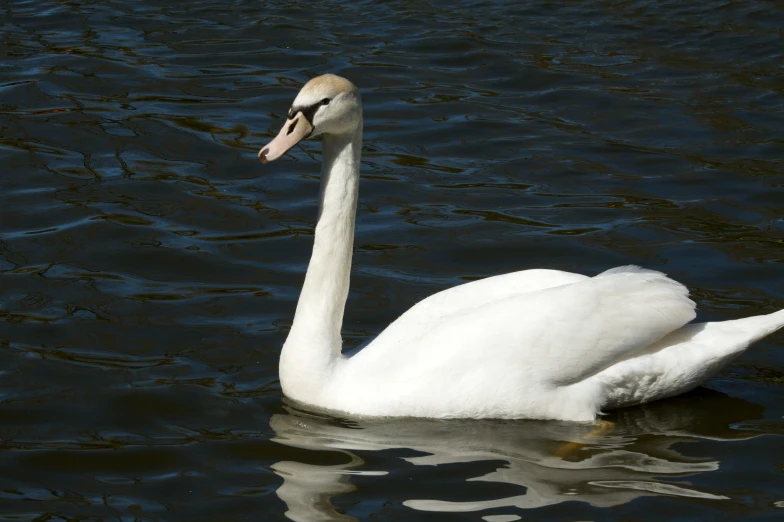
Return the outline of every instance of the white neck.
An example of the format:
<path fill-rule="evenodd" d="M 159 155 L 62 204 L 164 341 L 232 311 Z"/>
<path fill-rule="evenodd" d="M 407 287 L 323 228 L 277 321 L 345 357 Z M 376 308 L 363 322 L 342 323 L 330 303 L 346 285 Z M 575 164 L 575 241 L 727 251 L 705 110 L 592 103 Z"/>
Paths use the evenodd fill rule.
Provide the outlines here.
<path fill-rule="evenodd" d="M 281 353 L 279 375 L 284 393 L 292 399 L 316 405 L 319 393 L 335 366 L 342 359 L 341 350 L 342 345 L 341 330 L 346 300 L 348 295 L 358 191 L 362 136 L 362 120 L 353 133 L 323 136 L 323 147 L 319 217 L 315 232 L 313 251 L 290 332 Z"/>

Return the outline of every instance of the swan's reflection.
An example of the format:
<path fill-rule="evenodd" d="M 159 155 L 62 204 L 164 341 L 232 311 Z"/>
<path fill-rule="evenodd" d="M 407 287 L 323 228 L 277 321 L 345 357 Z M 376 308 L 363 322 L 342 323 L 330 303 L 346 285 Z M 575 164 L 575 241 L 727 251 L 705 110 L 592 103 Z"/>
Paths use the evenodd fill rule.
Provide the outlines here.
<path fill-rule="evenodd" d="M 364 451 L 409 448 L 422 455 L 402 458 L 412 464 L 434 466 L 457 463 L 504 461 L 495 471 L 466 479 L 522 486 L 520 495 L 488 500 L 470 501 L 419 498 L 405 501 L 404 505 L 417 510 L 448 512 L 476 511 L 507 506 L 528 509 L 577 500 L 599 507 L 619 505 L 644 495 L 675 495 L 719 500 L 725 498 L 690 486 L 680 481 L 667 482 L 667 477 L 680 477 L 718 469 L 720 462 L 710 458 L 699 459 L 683 456 L 672 448 L 673 443 L 703 439 L 727 440 L 752 437 L 758 433 L 731 428 L 738 422 L 762 417 L 762 407 L 721 393 L 702 389 L 685 396 L 616 412 L 606 418 L 615 424 L 609 432 L 598 436 L 594 425 L 532 421 L 443 421 L 419 419 L 370 421 L 348 424 L 337 419 L 299 411 L 289 406 L 286 414 L 274 414 L 270 424 L 276 433 L 275 441 L 294 447 L 317 451 L 341 451 L 349 457 L 346 464 L 325 466 L 295 462 L 281 462 L 272 467 L 285 481 L 277 492 L 289 509 L 287 516 L 296 521 L 331 520 L 355 520 L 337 512 L 330 502 L 331 497 L 351 492 L 350 475 L 355 474 L 386 474 L 383 470 L 362 470 L 364 462 L 358 454 Z"/>

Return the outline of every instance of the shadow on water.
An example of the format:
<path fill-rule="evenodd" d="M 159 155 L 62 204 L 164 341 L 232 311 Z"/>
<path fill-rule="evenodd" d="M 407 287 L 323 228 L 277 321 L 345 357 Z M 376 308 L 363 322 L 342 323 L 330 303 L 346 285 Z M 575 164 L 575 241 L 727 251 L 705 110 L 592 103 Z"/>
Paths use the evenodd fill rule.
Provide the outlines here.
<path fill-rule="evenodd" d="M 280 461 L 271 467 L 284 481 L 275 493 L 288 505 L 287 517 L 300 522 L 316 520 L 360 520 L 336 510 L 332 499 L 356 493 L 358 478 L 365 483 L 378 482 L 373 488 L 389 488 L 412 495 L 398 500 L 411 510 L 446 513 L 491 511 L 498 513 L 556 505 L 565 502 L 580 502 L 596 507 L 615 507 L 645 496 L 667 496 L 721 502 L 730 497 L 689 484 L 687 478 L 721 469 L 722 454 L 689 455 L 683 444 L 706 440 L 727 442 L 761 436 L 759 431 L 738 428 L 737 424 L 761 418 L 763 407 L 707 389 L 700 389 L 687 395 L 635 408 L 620 410 L 604 417 L 604 427 L 580 423 L 520 421 L 427 420 L 345 421 L 304 412 L 289 404 L 285 413 L 274 414 L 270 422 L 277 443 L 313 452 L 298 461 Z M 442 497 L 431 497 L 419 486 L 399 486 L 402 478 L 396 469 L 382 469 L 370 463 L 372 452 L 395 452 L 405 463 L 393 467 L 418 466 L 430 468 L 417 479 L 425 483 L 427 475 L 448 482 L 437 488 Z M 342 453 L 341 464 L 318 464 L 318 452 Z M 481 474 L 473 475 L 470 468 L 453 466 L 473 462 Z M 493 483 L 501 488 L 475 487 L 479 483 Z"/>

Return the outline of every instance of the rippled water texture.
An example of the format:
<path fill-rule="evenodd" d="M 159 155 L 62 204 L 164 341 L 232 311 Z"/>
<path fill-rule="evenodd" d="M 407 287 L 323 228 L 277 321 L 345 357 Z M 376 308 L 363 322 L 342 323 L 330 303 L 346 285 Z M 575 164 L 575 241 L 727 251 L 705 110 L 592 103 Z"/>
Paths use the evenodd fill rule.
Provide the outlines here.
<path fill-rule="evenodd" d="M 262 167 L 256 150 L 277 131 L 300 85 L 323 71 L 343 74 L 361 86 L 367 125 L 354 269 L 344 334 L 348 346 L 361 345 L 421 297 L 464 281 L 523 268 L 550 267 L 592 274 L 629 262 L 665 271 L 691 287 L 702 319 L 738 318 L 784 307 L 784 87 L 781 65 L 784 4 L 778 1 L 430 2 L 154 2 L 9 1 L 0 10 L 0 372 L 0 517 L 4 520 L 472 520 L 779 520 L 784 513 L 784 333 L 757 345 L 704 388 L 677 399 L 610 414 L 616 428 L 599 432 L 582 425 L 540 422 L 353 422 L 299 412 L 283 400 L 277 379 L 277 357 L 291 320 L 308 259 L 316 213 L 320 143 L 311 140 L 284 160 Z"/>

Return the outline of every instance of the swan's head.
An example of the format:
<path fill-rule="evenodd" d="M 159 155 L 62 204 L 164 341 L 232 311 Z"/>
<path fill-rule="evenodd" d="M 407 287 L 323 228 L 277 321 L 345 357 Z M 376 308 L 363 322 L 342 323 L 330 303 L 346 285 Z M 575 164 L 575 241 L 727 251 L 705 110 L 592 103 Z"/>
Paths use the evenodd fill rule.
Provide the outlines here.
<path fill-rule="evenodd" d="M 302 88 L 291 106 L 286 121 L 278 135 L 258 152 L 259 159 L 263 163 L 273 161 L 284 154 L 301 140 L 321 134 L 340 134 L 354 132 L 361 120 L 361 102 L 358 90 L 349 80 L 332 74 L 326 74 L 312 79 Z"/>

